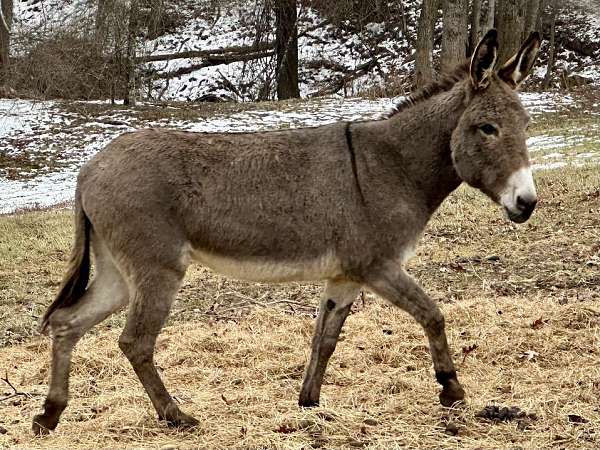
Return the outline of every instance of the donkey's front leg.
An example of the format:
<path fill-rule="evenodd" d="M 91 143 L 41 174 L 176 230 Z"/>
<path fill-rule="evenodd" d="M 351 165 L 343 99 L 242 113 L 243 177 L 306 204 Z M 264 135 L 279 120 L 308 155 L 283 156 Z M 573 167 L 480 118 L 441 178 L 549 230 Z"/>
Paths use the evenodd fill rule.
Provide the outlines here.
<path fill-rule="evenodd" d="M 354 283 L 343 281 L 344 282 L 330 280 L 326 284 L 320 306 L 319 315 L 317 320 L 312 343 L 312 350 L 299 399 L 299 405 L 305 407 L 317 406 L 319 403 L 321 386 L 328 361 L 335 349 L 340 332 L 352 305 L 360 290 L 360 286 Z"/>
<path fill-rule="evenodd" d="M 424 329 L 428 339 L 437 381 L 442 385 L 443 389 L 439 396 L 441 404 L 448 407 L 464 399 L 464 390 L 458 381 L 455 369 L 450 355 L 445 332 L 445 322 L 442 314 L 438 307 L 412 278 L 401 267 L 397 266 L 377 274 L 369 281 L 369 287 L 376 293 L 407 312 L 415 318 Z"/>

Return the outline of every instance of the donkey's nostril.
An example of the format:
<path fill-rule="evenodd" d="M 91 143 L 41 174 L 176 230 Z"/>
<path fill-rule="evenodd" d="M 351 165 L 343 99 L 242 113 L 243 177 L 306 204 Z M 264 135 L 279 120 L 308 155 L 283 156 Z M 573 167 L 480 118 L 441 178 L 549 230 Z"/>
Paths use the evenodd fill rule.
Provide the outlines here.
<path fill-rule="evenodd" d="M 517 204 L 517 208 L 524 213 L 529 214 L 533 211 L 537 203 L 537 199 L 535 198 L 525 198 L 519 195 L 516 202 Z"/>

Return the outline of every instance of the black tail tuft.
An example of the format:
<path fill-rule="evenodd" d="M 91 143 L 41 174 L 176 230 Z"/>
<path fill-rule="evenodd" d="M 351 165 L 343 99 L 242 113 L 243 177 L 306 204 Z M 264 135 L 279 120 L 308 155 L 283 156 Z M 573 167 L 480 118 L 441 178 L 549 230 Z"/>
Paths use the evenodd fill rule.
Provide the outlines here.
<path fill-rule="evenodd" d="M 57 309 L 68 307 L 76 303 L 84 294 L 88 284 L 90 273 L 90 237 L 91 223 L 82 208 L 79 199 L 76 200 L 75 235 L 75 240 L 67 271 L 63 280 L 62 285 L 58 294 L 46 311 L 40 323 L 40 332 L 45 333 L 47 329 L 50 317 Z"/>

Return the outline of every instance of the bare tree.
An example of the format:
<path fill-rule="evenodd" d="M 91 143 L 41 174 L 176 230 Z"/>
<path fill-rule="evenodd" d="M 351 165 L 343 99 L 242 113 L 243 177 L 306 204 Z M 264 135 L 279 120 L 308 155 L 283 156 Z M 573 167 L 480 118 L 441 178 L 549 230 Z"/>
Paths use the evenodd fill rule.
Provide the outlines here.
<path fill-rule="evenodd" d="M 164 19 L 165 7 L 164 0 L 150 0 L 150 12 L 148 22 L 148 39 L 154 39 L 160 35 L 163 30 L 163 23 Z"/>
<path fill-rule="evenodd" d="M 496 0 L 488 0 L 487 5 L 486 27 L 486 31 L 490 29 L 494 28 L 495 22 L 495 10 Z"/>
<path fill-rule="evenodd" d="M 10 42 L 13 18 L 13 0 L 1 0 L 0 11 L 0 84 L 4 84 L 6 82 L 6 78 L 10 64 Z"/>
<path fill-rule="evenodd" d="M 538 27 L 538 20 L 540 13 L 540 4 L 543 3 L 541 0 L 529 0 L 525 2 L 524 21 L 522 37 L 522 40 L 526 39 L 530 33 L 536 30 L 541 31 Z"/>
<path fill-rule="evenodd" d="M 135 106 L 136 102 L 135 93 L 136 88 L 135 83 L 136 53 L 137 37 L 139 25 L 139 0 L 130 0 L 129 14 L 128 19 L 127 50 L 125 80 L 126 85 L 124 91 L 124 104 L 128 105 Z"/>
<path fill-rule="evenodd" d="M 518 50 L 520 46 L 524 28 L 524 6 L 525 0 L 498 0 L 495 11 L 495 25 L 498 31 L 499 38 L 498 61 L 501 64 L 507 61 Z"/>
<path fill-rule="evenodd" d="M 540 0 L 539 2 L 539 6 L 536 24 L 535 29 L 543 35 L 543 25 L 544 13 L 549 0 Z"/>
<path fill-rule="evenodd" d="M 298 82 L 298 44 L 297 11 L 296 0 L 275 0 L 276 32 L 276 47 L 277 63 L 276 68 L 277 90 L 277 95 L 279 100 L 300 97 Z"/>
<path fill-rule="evenodd" d="M 550 12 L 550 35 L 549 40 L 548 59 L 547 68 L 543 83 L 544 88 L 548 88 L 550 84 L 552 78 L 552 74 L 554 67 L 556 48 L 555 35 L 556 21 L 556 17 L 558 13 L 559 9 L 558 0 L 549 0 Z"/>
<path fill-rule="evenodd" d="M 443 20 L 444 26 L 443 30 L 442 43 L 441 65 L 443 71 L 449 71 L 464 60 L 466 56 L 467 36 L 468 4 L 468 0 L 444 0 L 443 7 Z"/>
<path fill-rule="evenodd" d="M 468 54 L 470 54 L 474 51 L 477 44 L 479 40 L 481 33 L 480 26 L 481 18 L 481 14 L 482 0 L 472 0 L 471 3 L 470 28 L 469 33 L 469 49 Z"/>
<path fill-rule="evenodd" d="M 114 8 L 114 0 L 98 0 L 98 3 L 96 11 L 95 24 L 95 40 L 96 44 L 100 49 L 104 46 L 106 39 L 108 28 L 107 20 L 110 13 Z"/>
<path fill-rule="evenodd" d="M 434 29 L 438 14 L 438 0 L 423 0 L 418 25 L 415 60 L 415 83 L 417 87 L 421 87 L 433 80 L 434 76 L 434 72 L 432 60 L 432 55 L 434 35 Z"/>

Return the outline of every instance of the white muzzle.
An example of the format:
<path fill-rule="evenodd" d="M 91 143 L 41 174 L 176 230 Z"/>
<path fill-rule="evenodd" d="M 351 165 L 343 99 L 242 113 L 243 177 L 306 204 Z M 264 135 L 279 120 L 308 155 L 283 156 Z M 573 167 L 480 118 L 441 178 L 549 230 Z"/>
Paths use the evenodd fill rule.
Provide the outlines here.
<path fill-rule="evenodd" d="M 499 202 L 504 208 L 511 221 L 521 223 L 527 221 L 531 215 L 537 203 L 537 194 L 530 166 L 515 171 L 508 179 L 505 187 L 500 194 Z"/>

